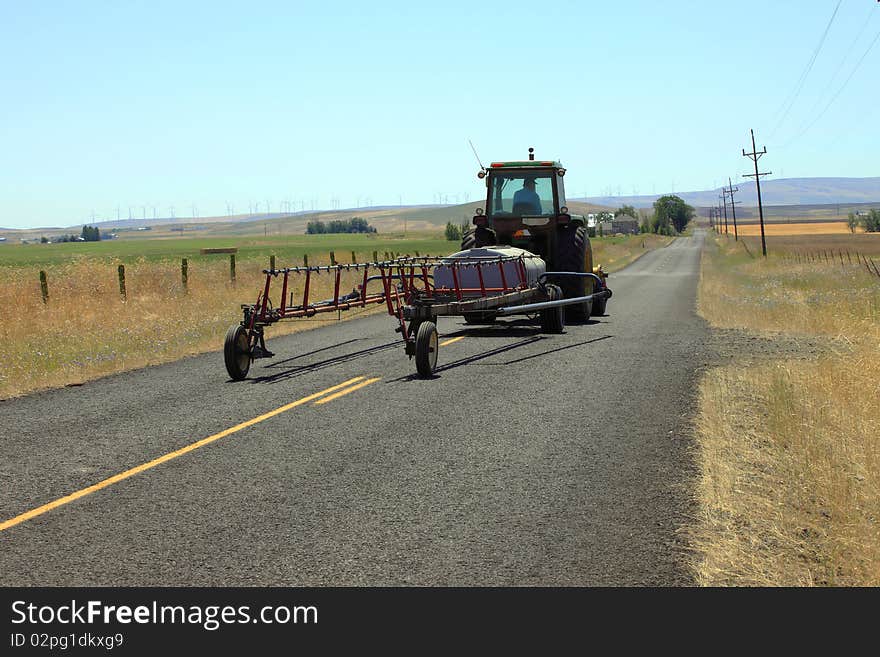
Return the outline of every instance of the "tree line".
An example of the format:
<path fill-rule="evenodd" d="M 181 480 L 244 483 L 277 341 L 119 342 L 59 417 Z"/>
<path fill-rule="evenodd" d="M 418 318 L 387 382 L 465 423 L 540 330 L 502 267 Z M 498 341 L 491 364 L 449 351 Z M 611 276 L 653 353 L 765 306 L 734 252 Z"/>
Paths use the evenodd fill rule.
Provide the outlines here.
<path fill-rule="evenodd" d="M 876 209 L 871 209 L 865 214 L 850 212 L 848 213 L 847 224 L 853 234 L 858 226 L 864 227 L 865 232 L 880 232 L 880 210 Z"/>
<path fill-rule="evenodd" d="M 377 233 L 376 228 L 369 225 L 365 219 L 358 217 L 354 217 L 348 220 L 333 220 L 326 223 L 319 220 L 308 221 L 306 234 L 324 234 L 347 233 Z"/>

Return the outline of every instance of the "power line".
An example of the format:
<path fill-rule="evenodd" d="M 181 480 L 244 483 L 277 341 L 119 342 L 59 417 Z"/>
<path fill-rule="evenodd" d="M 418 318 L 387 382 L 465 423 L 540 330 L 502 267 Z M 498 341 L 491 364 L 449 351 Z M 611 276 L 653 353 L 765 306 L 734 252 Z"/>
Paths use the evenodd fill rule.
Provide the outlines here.
<path fill-rule="evenodd" d="M 777 122 L 770 135 L 771 139 L 787 116 L 798 96 L 816 60 L 841 4 L 842 0 L 838 1 L 818 44 L 815 49 L 804 71 L 801 75 L 795 88 L 790 100 L 784 101 L 783 106 L 786 109 Z"/>
<path fill-rule="evenodd" d="M 843 84 L 834 95 L 819 115 L 812 121 L 799 133 L 786 142 L 781 148 L 785 148 L 805 134 L 816 123 L 821 119 L 843 91 L 858 69 L 880 38 L 880 30 L 878 32 Z"/>

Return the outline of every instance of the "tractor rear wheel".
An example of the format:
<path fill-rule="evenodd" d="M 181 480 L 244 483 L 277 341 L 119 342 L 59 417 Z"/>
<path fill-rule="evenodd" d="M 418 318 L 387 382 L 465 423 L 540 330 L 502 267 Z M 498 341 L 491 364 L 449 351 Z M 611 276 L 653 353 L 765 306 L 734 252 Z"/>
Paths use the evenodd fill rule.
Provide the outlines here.
<path fill-rule="evenodd" d="M 249 370 L 251 359 L 247 330 L 239 324 L 230 327 L 226 335 L 224 345 L 224 359 L 226 368 L 228 373 L 233 380 L 238 381 L 245 379 Z"/>
<path fill-rule="evenodd" d="M 559 230 L 557 234 L 557 256 L 554 269 L 558 271 L 583 273 L 587 272 L 587 257 L 588 239 L 585 228 L 579 225 L 575 226 L 570 225 Z M 593 288 L 592 282 L 588 287 L 586 278 L 565 276 L 558 279 L 558 283 L 561 288 L 565 299 L 585 296 L 592 293 Z M 592 300 L 582 303 L 566 306 L 568 318 L 573 321 L 584 322 L 588 320 L 592 312 Z"/>
<path fill-rule="evenodd" d="M 439 342 L 438 335 L 435 323 L 431 321 L 424 321 L 419 325 L 416 337 L 415 353 L 416 367 L 418 374 L 423 378 L 428 378 L 432 376 L 436 366 L 439 347 Z"/>
<path fill-rule="evenodd" d="M 474 229 L 467 232 L 462 236 L 461 245 L 461 250 L 468 250 L 474 248 L 480 248 L 496 244 L 496 237 L 494 231 L 486 227 L 479 226 Z"/>

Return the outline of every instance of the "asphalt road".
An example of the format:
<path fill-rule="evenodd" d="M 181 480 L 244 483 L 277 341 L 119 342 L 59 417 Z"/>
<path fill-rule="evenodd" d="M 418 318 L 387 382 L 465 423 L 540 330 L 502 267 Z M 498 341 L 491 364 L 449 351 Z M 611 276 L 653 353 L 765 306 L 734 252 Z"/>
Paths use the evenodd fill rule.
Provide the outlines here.
<path fill-rule="evenodd" d="M 690 585 L 681 530 L 693 509 L 689 491 L 693 469 L 689 431 L 695 383 L 706 358 L 708 330 L 694 309 L 703 234 L 699 233 L 652 252 L 608 279 L 613 292 L 607 315 L 549 336 L 524 320 L 508 319 L 488 328 L 467 327 L 458 318 L 440 319 L 441 347 L 436 378 L 419 380 L 388 315 L 372 316 L 276 339 L 266 330 L 275 359 L 257 361 L 246 382 L 230 382 L 219 352 L 0 403 L 0 528 L 0 586 L 79 586 Z"/>

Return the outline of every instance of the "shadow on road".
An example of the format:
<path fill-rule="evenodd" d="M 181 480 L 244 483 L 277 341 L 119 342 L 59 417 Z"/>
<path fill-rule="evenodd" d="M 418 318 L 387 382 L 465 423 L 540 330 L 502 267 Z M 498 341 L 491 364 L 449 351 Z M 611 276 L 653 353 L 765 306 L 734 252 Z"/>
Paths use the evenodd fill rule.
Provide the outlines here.
<path fill-rule="evenodd" d="M 506 365 L 518 363 L 531 359 L 545 356 L 557 352 L 586 345 L 608 339 L 614 337 L 610 335 L 606 335 L 597 338 L 549 350 L 536 354 L 531 355 L 521 358 L 505 362 Z"/>
<path fill-rule="evenodd" d="M 544 340 L 545 336 L 535 335 L 533 330 L 531 337 L 475 355 L 463 358 L 445 365 L 435 368 L 435 374 L 430 378 L 437 378 L 439 373 L 457 367 L 481 360 L 488 357 L 502 353 Z M 387 383 L 416 380 L 422 379 L 418 374 L 415 373 L 394 379 L 389 379 Z"/>
<path fill-rule="evenodd" d="M 285 367 L 282 371 L 263 376 L 256 376 L 249 379 L 250 383 L 274 383 L 290 379 L 294 377 L 337 365 L 368 357 L 374 354 L 401 346 L 401 342 L 397 340 L 384 344 L 366 348 L 358 351 L 350 352 L 315 362 L 287 367 L 293 361 L 347 345 L 358 342 L 358 338 L 334 345 L 272 363 L 266 366 L 266 370 Z"/>

